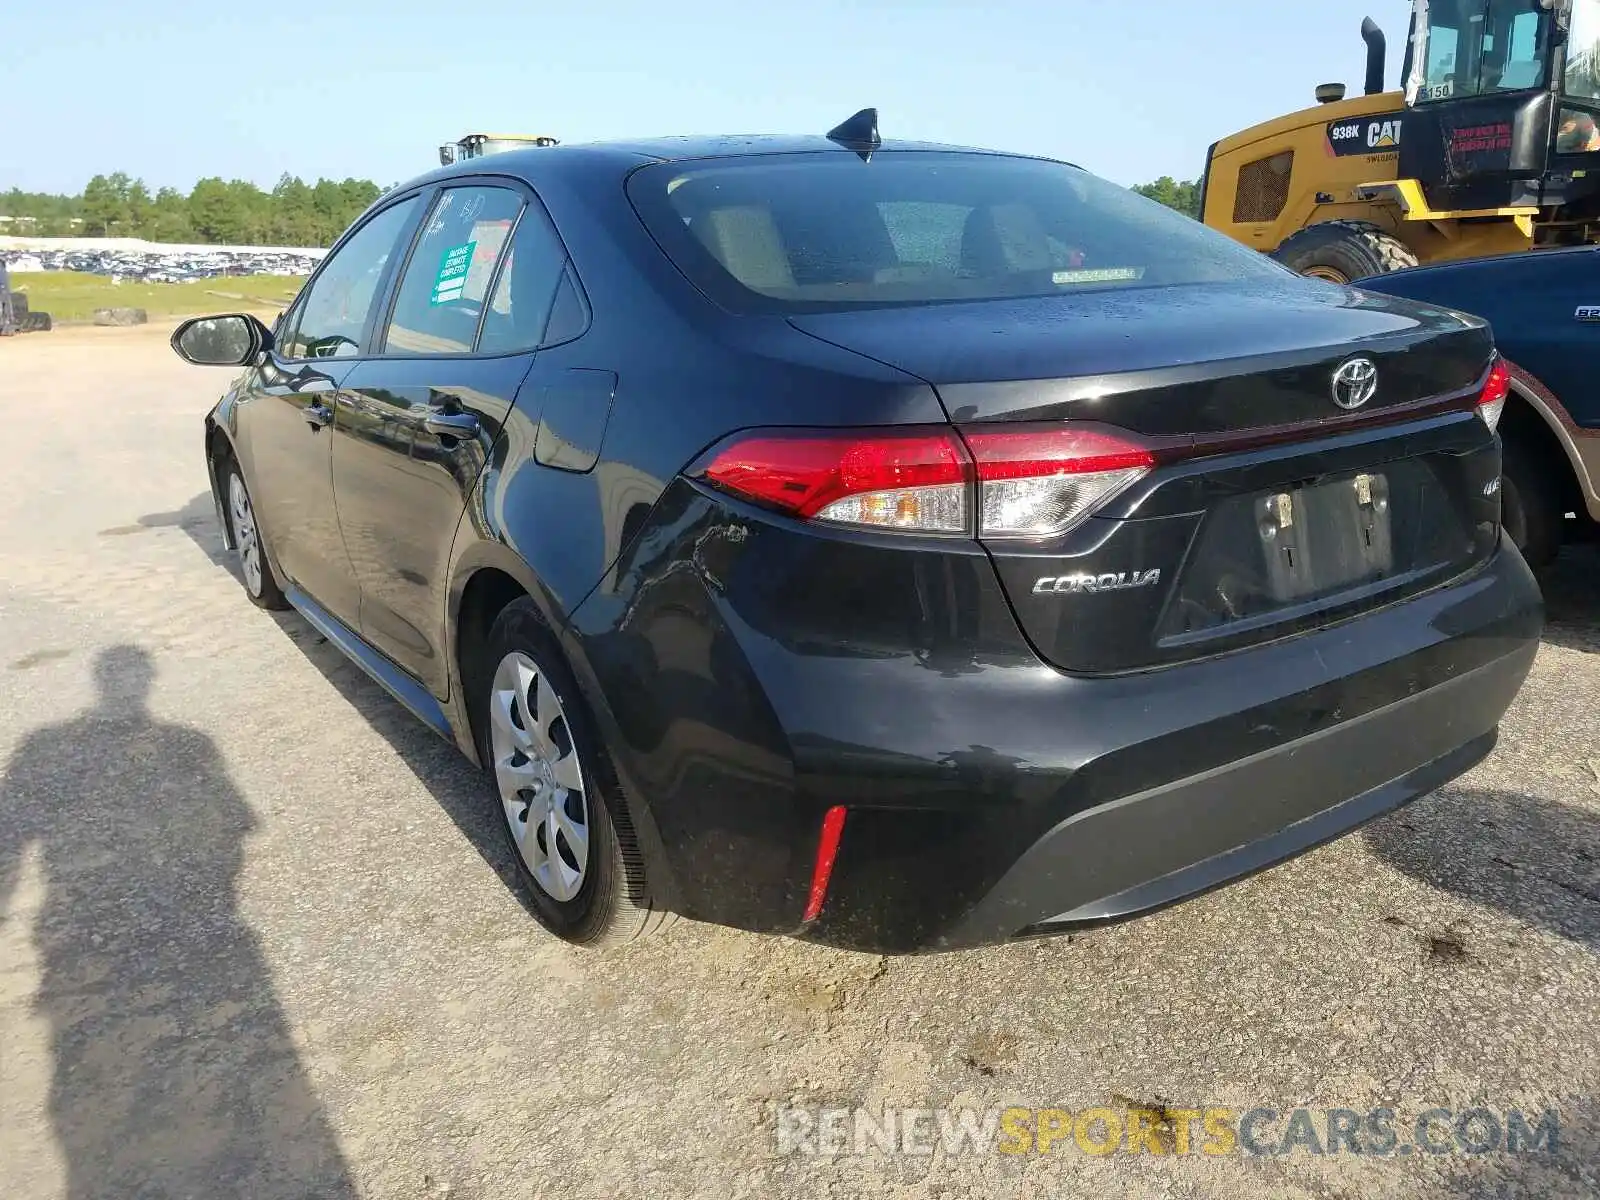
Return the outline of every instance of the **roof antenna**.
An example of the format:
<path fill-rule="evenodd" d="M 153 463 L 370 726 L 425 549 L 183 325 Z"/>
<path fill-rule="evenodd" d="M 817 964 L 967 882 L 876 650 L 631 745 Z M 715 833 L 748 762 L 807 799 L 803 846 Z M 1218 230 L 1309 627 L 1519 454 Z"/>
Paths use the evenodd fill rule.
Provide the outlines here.
<path fill-rule="evenodd" d="M 826 134 L 828 139 L 856 152 L 863 162 L 870 162 L 872 153 L 882 145 L 878 127 L 878 114 L 876 108 L 867 108 L 861 110 Z"/>

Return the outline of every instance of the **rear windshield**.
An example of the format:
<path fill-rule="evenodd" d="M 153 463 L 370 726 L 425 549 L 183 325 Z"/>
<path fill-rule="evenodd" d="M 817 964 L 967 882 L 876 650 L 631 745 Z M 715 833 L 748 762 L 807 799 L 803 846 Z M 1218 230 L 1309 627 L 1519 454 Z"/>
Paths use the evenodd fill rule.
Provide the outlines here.
<path fill-rule="evenodd" d="M 736 312 L 798 312 L 983 299 L 1001 299 L 1280 277 L 1282 269 L 1250 250 L 1167 208 L 1071 166 L 1051 161 L 986 154 L 902 151 L 880 152 L 864 163 L 856 154 L 830 152 L 753 156 L 651 165 L 632 174 L 629 196 L 656 239 L 685 274 L 713 299 Z"/>

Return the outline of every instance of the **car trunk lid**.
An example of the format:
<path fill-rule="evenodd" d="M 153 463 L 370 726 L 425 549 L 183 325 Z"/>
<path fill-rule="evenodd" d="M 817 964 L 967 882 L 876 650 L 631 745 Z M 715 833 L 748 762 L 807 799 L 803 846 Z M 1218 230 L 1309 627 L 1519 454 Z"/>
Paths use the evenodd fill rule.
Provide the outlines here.
<path fill-rule="evenodd" d="M 1078 421 L 1133 432 L 1156 452 L 1153 470 L 1059 537 L 984 539 L 1021 623 L 1044 659 L 1076 673 L 1117 673 L 1184 661 L 1323 626 L 1436 585 L 1486 559 L 1498 543 L 1498 448 L 1489 426 L 1472 412 L 1493 355 L 1486 325 L 1456 313 L 1294 280 L 1288 288 L 1199 287 L 791 317 L 805 332 L 916 374 L 934 384 L 958 430 L 1067 428 Z M 1362 359 L 1377 373 L 1373 395 L 1336 384 L 1341 367 Z"/>
<path fill-rule="evenodd" d="M 1215 284 L 795 316 L 789 322 L 806 333 L 904 370 L 935 385 L 953 421 L 1089 419 L 1156 436 L 1189 436 L 1336 419 L 1344 414 L 1332 401 L 1332 371 L 1356 354 L 1371 358 L 1379 368 L 1381 387 L 1364 408 L 1370 415 L 1469 386 L 1482 375 L 1491 337 L 1483 323 L 1450 311 L 1290 278 L 1284 287 Z"/>

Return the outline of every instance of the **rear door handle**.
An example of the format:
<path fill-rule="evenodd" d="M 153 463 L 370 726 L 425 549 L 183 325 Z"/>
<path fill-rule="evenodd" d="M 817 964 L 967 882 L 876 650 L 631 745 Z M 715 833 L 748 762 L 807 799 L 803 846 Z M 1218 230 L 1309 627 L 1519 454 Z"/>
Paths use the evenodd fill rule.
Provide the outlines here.
<path fill-rule="evenodd" d="M 334 419 L 334 409 L 320 403 L 307 407 L 304 411 L 304 417 L 314 430 L 328 426 Z"/>
<path fill-rule="evenodd" d="M 440 410 L 429 410 L 422 421 L 426 431 L 437 436 L 461 439 L 473 437 L 480 431 L 480 419 L 475 414 L 468 412 L 455 412 Z"/>

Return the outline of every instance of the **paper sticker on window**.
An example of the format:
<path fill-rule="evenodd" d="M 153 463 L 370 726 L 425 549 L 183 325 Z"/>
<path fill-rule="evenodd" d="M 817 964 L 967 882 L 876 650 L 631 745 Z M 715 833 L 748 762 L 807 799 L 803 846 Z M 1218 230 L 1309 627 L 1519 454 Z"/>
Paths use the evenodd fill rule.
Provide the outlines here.
<path fill-rule="evenodd" d="M 1082 269 L 1053 272 L 1052 281 L 1059 285 L 1101 283 L 1141 280 L 1144 274 L 1144 268 L 1124 268 Z"/>
<path fill-rule="evenodd" d="M 469 242 L 462 245 L 444 250 L 429 304 L 438 305 L 462 299 L 477 242 Z"/>

